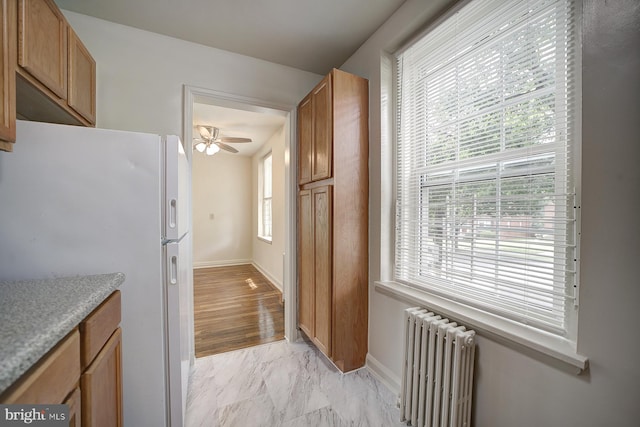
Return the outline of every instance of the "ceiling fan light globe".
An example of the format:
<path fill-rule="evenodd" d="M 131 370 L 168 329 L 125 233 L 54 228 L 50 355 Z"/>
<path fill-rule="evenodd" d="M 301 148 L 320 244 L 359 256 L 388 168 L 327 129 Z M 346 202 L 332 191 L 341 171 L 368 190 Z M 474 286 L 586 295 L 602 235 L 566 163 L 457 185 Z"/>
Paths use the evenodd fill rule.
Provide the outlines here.
<path fill-rule="evenodd" d="M 204 142 L 200 142 L 196 144 L 195 147 L 198 152 L 204 152 L 206 148 L 206 144 Z"/>
<path fill-rule="evenodd" d="M 220 149 L 217 145 L 213 144 L 210 144 L 206 149 L 206 154 L 209 155 L 213 155 L 219 151 Z"/>

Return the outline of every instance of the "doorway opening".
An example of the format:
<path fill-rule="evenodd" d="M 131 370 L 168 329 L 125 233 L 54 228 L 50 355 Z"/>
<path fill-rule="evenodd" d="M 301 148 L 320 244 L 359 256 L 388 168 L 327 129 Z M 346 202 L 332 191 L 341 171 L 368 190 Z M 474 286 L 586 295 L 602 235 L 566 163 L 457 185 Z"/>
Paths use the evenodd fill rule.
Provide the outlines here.
<path fill-rule="evenodd" d="M 200 138 L 199 125 L 218 126 L 221 136 L 251 138 L 251 143 L 224 143 L 238 153 L 231 154 L 223 149 L 211 156 L 194 150 L 186 150 L 192 166 L 192 256 L 196 276 L 211 267 L 213 273 L 217 268 L 248 269 L 240 286 L 258 293 L 258 287 L 267 293 L 260 304 L 266 309 L 274 294 L 268 287 L 258 285 L 263 276 L 281 292 L 284 308 L 284 338 L 294 342 L 298 337 L 296 325 L 295 258 L 296 243 L 295 231 L 295 171 L 290 167 L 294 158 L 295 106 L 283 105 L 266 100 L 245 97 L 184 85 L 184 127 L 183 134 L 186 147 L 192 146 L 195 138 Z M 268 157 L 271 163 L 273 195 L 265 193 L 263 160 Z M 258 334 L 269 334 L 273 324 L 268 315 L 255 314 L 255 321 L 261 323 Z M 193 329 L 194 310 L 198 308 L 194 304 L 194 283 L 190 282 L 190 302 L 191 324 Z M 196 333 L 204 333 L 191 329 L 192 362 L 195 356 Z M 220 304 L 232 305 L 229 300 L 225 303 L 220 293 Z M 253 271 L 259 276 L 251 276 Z"/>

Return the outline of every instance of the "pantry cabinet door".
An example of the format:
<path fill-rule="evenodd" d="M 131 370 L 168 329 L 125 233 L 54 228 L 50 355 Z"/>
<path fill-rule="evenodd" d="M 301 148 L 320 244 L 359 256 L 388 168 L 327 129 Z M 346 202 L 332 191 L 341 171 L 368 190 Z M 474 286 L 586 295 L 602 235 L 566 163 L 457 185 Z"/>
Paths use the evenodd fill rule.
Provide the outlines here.
<path fill-rule="evenodd" d="M 315 307 L 315 333 L 312 338 L 321 351 L 331 358 L 332 352 L 332 317 L 333 310 L 332 289 L 332 189 L 329 185 L 312 189 L 313 208 L 314 261 Z"/>
<path fill-rule="evenodd" d="M 304 190 L 299 192 L 299 202 L 298 227 L 299 240 L 298 255 L 298 266 L 299 270 L 298 275 L 298 323 L 303 332 L 309 337 L 313 337 L 314 333 L 314 273 L 313 212 L 312 195 L 311 190 Z"/>

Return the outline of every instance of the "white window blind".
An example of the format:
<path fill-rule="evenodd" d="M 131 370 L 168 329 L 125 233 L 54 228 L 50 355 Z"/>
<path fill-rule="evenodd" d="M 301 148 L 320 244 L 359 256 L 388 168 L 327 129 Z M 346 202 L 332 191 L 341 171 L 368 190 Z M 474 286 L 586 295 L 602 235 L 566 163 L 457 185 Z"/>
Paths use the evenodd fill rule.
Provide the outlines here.
<path fill-rule="evenodd" d="M 272 238 L 272 155 L 270 154 L 263 159 L 262 172 L 263 170 L 262 184 L 263 182 L 262 195 L 262 231 L 261 236 L 267 238 Z"/>
<path fill-rule="evenodd" d="M 574 149 L 576 27 L 573 1 L 561 0 L 533 0 L 527 1 L 473 0 L 397 55 L 397 146 L 395 279 L 477 308 L 560 335 L 567 335 L 567 315 L 577 302 L 577 236 Z"/>

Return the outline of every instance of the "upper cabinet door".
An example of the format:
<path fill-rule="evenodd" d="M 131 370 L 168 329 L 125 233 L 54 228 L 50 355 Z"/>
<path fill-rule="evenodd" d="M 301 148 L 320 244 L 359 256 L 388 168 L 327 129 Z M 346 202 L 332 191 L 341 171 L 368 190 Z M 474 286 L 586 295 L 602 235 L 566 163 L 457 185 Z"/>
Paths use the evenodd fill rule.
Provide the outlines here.
<path fill-rule="evenodd" d="M 333 135 L 332 130 L 333 126 L 332 119 L 332 91 L 331 74 L 328 74 L 314 90 L 312 94 L 313 126 L 312 172 L 312 180 L 315 181 L 332 177 L 332 145 Z"/>
<path fill-rule="evenodd" d="M 300 185 L 311 182 L 312 145 L 313 129 L 312 100 L 311 96 L 307 96 L 299 105 L 298 110 L 298 138 L 299 144 L 298 181 Z"/>
<path fill-rule="evenodd" d="M 81 115 L 91 123 L 95 123 L 96 105 L 96 91 L 95 87 L 96 65 L 95 61 L 86 48 L 77 36 L 71 27 L 68 27 L 69 46 L 68 77 L 69 88 L 68 95 L 68 105 Z"/>
<path fill-rule="evenodd" d="M 52 0 L 20 0 L 18 16 L 18 64 L 61 99 L 67 99 L 67 26 L 65 18 Z"/>
<path fill-rule="evenodd" d="M 0 0 L 0 22 L 1 26 L 0 31 L 0 74 L 0 150 L 11 151 L 16 137 L 15 82 L 15 57 L 16 53 L 15 40 L 15 31 L 10 31 L 15 27 L 10 25 L 10 21 L 15 18 L 15 2 L 12 0 Z"/>

